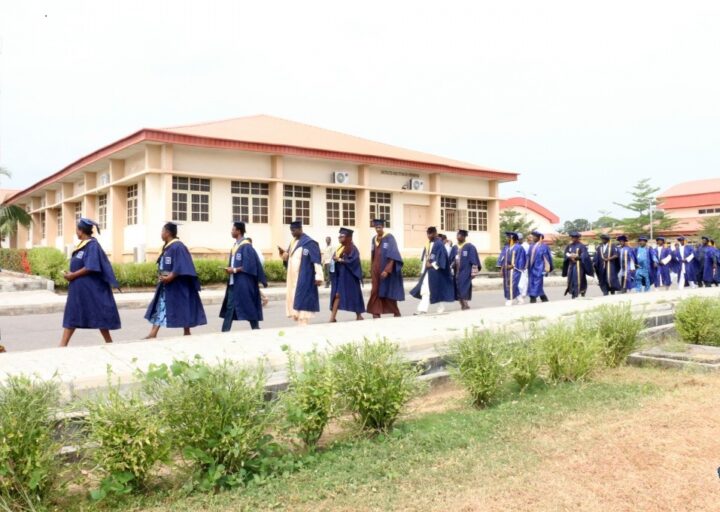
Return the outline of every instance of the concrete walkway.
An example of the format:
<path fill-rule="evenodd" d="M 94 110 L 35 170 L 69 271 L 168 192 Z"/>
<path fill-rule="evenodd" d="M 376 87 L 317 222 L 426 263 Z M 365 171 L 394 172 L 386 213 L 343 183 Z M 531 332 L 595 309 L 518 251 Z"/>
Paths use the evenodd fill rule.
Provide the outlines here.
<path fill-rule="evenodd" d="M 66 297 L 44 289 L 40 290 L 6 293 L 0 293 L 0 316 L 8 316 L 55 313 L 64 311 Z M 153 292 L 126 292 L 114 294 L 119 309 L 134 309 L 147 307 L 153 296 Z M 201 291 L 201 299 L 205 305 L 221 304 L 224 298 L 225 288 L 209 288 Z M 478 278 L 473 281 L 473 290 L 489 290 L 502 288 L 502 280 L 498 278 Z M 262 291 L 270 301 L 285 301 L 285 286 L 273 286 Z M 565 286 L 565 279 L 557 276 L 550 276 L 545 280 L 546 286 Z M 416 284 L 415 280 L 406 280 L 405 288 L 408 292 Z M 326 298 L 329 294 L 329 288 L 320 287 L 320 296 Z M 371 286 L 367 282 L 364 289 L 369 290 Z"/>
<path fill-rule="evenodd" d="M 263 358 L 274 372 L 282 372 L 286 359 L 281 347 L 288 344 L 294 351 L 308 351 L 315 345 L 323 349 L 360 340 L 386 338 L 399 344 L 406 354 L 442 351 L 449 341 L 462 335 L 465 330 L 476 328 L 515 328 L 532 320 L 544 323 L 591 309 L 600 305 L 629 301 L 635 307 L 647 310 L 669 310 L 674 302 L 691 295 L 718 297 L 718 288 L 622 295 L 563 301 L 540 304 L 454 312 L 440 315 L 429 315 L 386 319 L 353 323 L 350 329 L 347 324 L 322 324 L 300 327 L 219 333 L 171 338 L 155 341 L 141 341 L 115 345 L 43 349 L 25 352 L 0 354 L 0 378 L 13 374 L 35 375 L 43 379 L 50 379 L 55 375 L 64 385 L 64 392 L 84 394 L 105 387 L 108 365 L 112 368 L 114 377 L 125 383 L 132 382 L 134 372 L 138 369 L 146 370 L 149 364 L 168 364 L 177 359 L 189 359 L 199 355 L 211 363 L 226 359 L 245 364 L 255 364 Z"/>

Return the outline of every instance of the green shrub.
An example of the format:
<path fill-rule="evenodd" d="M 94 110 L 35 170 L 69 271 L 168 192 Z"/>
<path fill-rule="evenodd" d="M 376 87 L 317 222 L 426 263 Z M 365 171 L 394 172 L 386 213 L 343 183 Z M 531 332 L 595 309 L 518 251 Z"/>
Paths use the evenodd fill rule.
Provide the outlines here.
<path fill-rule="evenodd" d="M 513 379 L 520 388 L 521 391 L 526 389 L 532 385 L 538 378 L 540 373 L 541 359 L 536 340 L 533 337 L 528 340 L 519 340 L 511 345 L 509 354 L 510 358 L 510 372 Z"/>
<path fill-rule="evenodd" d="M 156 263 L 125 263 L 117 264 L 112 265 L 119 284 L 121 288 L 126 287 L 154 287 L 157 283 L 157 278 L 158 272 Z"/>
<path fill-rule="evenodd" d="M 58 411 L 59 401 L 59 391 L 55 381 L 43 382 L 20 376 L 11 376 L 0 387 L 0 498 L 11 509 L 23 510 L 30 504 L 37 507 L 46 500 L 58 474 L 57 452 L 60 447 L 54 438 L 55 416 Z"/>
<path fill-rule="evenodd" d="M 154 408 L 148 405 L 136 391 L 122 396 L 118 388 L 109 383 L 109 389 L 106 394 L 84 403 L 88 413 L 86 419 L 86 431 L 88 439 L 94 447 L 91 451 L 91 457 L 96 466 L 102 471 L 104 478 L 99 489 L 93 491 L 92 497 L 97 500 L 105 498 L 109 494 L 122 494 L 146 487 L 148 475 L 157 462 L 165 460 L 169 452 L 167 432 L 163 432 L 162 424 Z"/>
<path fill-rule="evenodd" d="M 549 379 L 553 382 L 571 382 L 584 380 L 601 362 L 604 348 L 598 334 L 582 326 L 580 318 L 572 324 L 561 322 L 553 324 L 538 334 L 538 342 L 540 346 L 543 361 L 547 367 Z"/>
<path fill-rule="evenodd" d="M 266 275 L 268 281 L 273 282 L 286 282 L 286 270 L 284 266 L 282 261 L 276 260 L 267 260 L 264 264 L 264 268 Z"/>
<path fill-rule="evenodd" d="M 633 313 L 629 302 L 615 305 L 606 305 L 596 308 L 585 315 L 584 321 L 587 328 L 596 332 L 604 344 L 604 363 L 611 367 L 616 367 L 623 363 L 638 344 L 640 331 L 644 328 L 645 324 L 642 316 Z"/>
<path fill-rule="evenodd" d="M 329 420 L 333 417 L 335 406 L 336 382 L 333 367 L 327 355 L 319 353 L 315 348 L 312 352 L 299 355 L 302 372 L 298 372 L 296 356 L 288 347 L 284 347 L 287 353 L 288 361 L 288 390 L 282 394 L 281 402 L 284 408 L 288 429 L 308 447 L 314 446 L 320 438 Z"/>
<path fill-rule="evenodd" d="M 560 257 L 553 256 L 552 261 L 553 259 L 553 265 L 555 270 L 561 271 L 564 263 L 564 258 Z"/>
<path fill-rule="evenodd" d="M 213 259 L 197 259 L 194 262 L 198 278 L 203 285 L 214 283 L 223 283 L 227 281 L 228 277 L 223 269 L 229 265 L 225 261 Z"/>
<path fill-rule="evenodd" d="M 494 256 L 488 256 L 484 258 L 483 263 L 483 269 L 486 271 L 490 272 L 497 271 L 498 269 L 497 265 L 498 259 L 498 257 Z"/>
<path fill-rule="evenodd" d="M 0 269 L 4 269 L 16 272 L 25 272 L 22 263 L 22 251 L 14 249 L 2 248 L 0 251 Z"/>
<path fill-rule="evenodd" d="M 679 302 L 675 311 L 675 327 L 681 339 L 687 343 L 720 346 L 720 299 L 708 297 L 690 297 Z"/>
<path fill-rule="evenodd" d="M 404 258 L 403 261 L 403 270 L 402 268 L 403 277 L 408 278 L 419 278 L 422 273 L 421 268 L 421 262 L 420 258 Z"/>
<path fill-rule="evenodd" d="M 187 487 L 204 490 L 241 485 L 255 474 L 259 474 L 267 467 L 266 452 L 272 448 L 271 439 L 267 432 L 273 421 L 275 404 L 264 399 L 266 379 L 261 365 L 253 370 L 226 361 L 212 367 L 197 358 L 190 362 L 176 361 L 170 365 L 151 366 L 144 376 L 145 390 L 157 405 L 160 417 L 170 433 L 170 441 L 195 470 Z"/>
<path fill-rule="evenodd" d="M 67 283 L 63 277 L 63 272 L 69 269 L 69 263 L 62 252 L 57 249 L 49 247 L 37 247 L 28 250 L 28 258 L 32 274 L 45 277 L 54 281 L 57 286 L 67 286 Z"/>
<path fill-rule="evenodd" d="M 368 279 L 371 278 L 371 264 L 370 260 L 361 260 L 361 264 L 362 274 L 364 279 Z"/>
<path fill-rule="evenodd" d="M 361 343 L 343 345 L 334 352 L 332 356 L 336 371 L 339 397 L 346 409 L 353 414 L 363 429 L 375 432 L 387 431 L 392 428 L 404 406 L 419 393 L 421 387 L 417 378 L 422 372 L 402 358 L 398 346 L 385 340 L 374 342 L 366 340 Z"/>
<path fill-rule="evenodd" d="M 453 378 L 469 392 L 473 405 L 477 407 L 486 407 L 497 395 L 506 378 L 506 368 L 503 361 L 508 339 L 507 335 L 503 333 L 497 333 L 486 330 L 475 330 L 451 343 L 447 357 L 450 372 Z"/>

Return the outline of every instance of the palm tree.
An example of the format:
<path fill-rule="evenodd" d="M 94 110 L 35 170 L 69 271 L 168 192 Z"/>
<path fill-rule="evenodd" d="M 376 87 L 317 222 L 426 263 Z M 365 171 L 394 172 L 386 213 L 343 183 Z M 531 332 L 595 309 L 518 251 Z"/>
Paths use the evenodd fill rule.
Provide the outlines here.
<path fill-rule="evenodd" d="M 0 245 L 2 239 L 15 233 L 19 224 L 27 228 L 32 222 L 32 218 L 22 207 L 15 205 L 0 204 Z M 11 178 L 11 172 L 4 168 L 0 167 L 0 176 Z"/>

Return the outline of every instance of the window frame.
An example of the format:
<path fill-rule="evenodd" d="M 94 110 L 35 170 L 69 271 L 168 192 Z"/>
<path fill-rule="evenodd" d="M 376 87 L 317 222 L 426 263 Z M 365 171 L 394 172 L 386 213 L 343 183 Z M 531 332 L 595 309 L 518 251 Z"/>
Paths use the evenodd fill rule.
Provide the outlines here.
<path fill-rule="evenodd" d="M 232 213 L 233 221 L 257 224 L 269 224 L 269 214 L 270 208 L 269 197 L 269 183 L 265 182 L 256 182 L 245 180 L 231 180 Z"/>
<path fill-rule="evenodd" d="M 385 227 L 390 228 L 392 227 L 392 206 L 393 194 L 390 192 L 370 191 L 369 214 L 371 227 L 372 225 L 372 220 L 376 218 L 381 218 L 385 220 Z M 378 201 L 378 196 L 382 196 L 383 201 Z M 387 209 L 387 212 L 378 211 Z M 383 200 L 387 198 L 387 203 Z"/>
<path fill-rule="evenodd" d="M 198 222 L 207 223 L 211 222 L 211 210 L 212 180 L 209 178 L 191 177 L 173 175 L 171 187 L 172 192 L 171 215 L 173 221 L 184 222 Z"/>
<path fill-rule="evenodd" d="M 346 188 L 327 187 L 325 192 L 326 208 L 326 222 L 327 226 L 340 227 L 340 226 L 355 227 L 357 222 L 357 193 L 356 189 Z M 333 214 L 331 218 L 331 210 Z"/>
<path fill-rule="evenodd" d="M 311 225 L 312 217 L 312 186 L 287 184 L 283 184 L 283 224 L 289 224 L 298 219 L 302 221 L 304 225 Z M 307 210 L 307 216 L 298 212 Z M 299 203 L 307 203 L 307 205 L 304 204 L 299 207 Z"/>

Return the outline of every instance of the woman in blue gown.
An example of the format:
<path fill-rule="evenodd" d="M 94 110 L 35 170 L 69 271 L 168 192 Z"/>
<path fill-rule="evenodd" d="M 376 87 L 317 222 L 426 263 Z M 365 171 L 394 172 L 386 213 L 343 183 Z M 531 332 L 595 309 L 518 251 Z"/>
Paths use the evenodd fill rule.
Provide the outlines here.
<path fill-rule="evenodd" d="M 106 343 L 111 343 L 112 339 L 109 331 L 120 329 L 121 323 L 112 288 L 117 288 L 118 284 L 111 265 L 100 245 L 92 235 L 93 226 L 99 227 L 93 220 L 82 218 L 78 221 L 76 233 L 79 241 L 71 256 L 69 271 L 64 273 L 64 277 L 69 283 L 66 305 L 63 320 L 63 332 L 60 347 L 67 346 L 76 329 L 99 329 Z"/>

